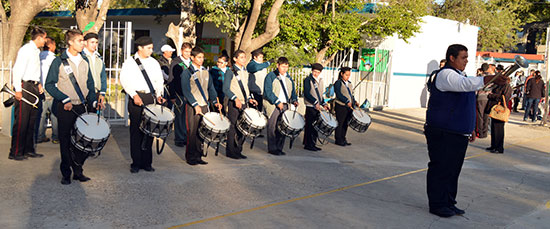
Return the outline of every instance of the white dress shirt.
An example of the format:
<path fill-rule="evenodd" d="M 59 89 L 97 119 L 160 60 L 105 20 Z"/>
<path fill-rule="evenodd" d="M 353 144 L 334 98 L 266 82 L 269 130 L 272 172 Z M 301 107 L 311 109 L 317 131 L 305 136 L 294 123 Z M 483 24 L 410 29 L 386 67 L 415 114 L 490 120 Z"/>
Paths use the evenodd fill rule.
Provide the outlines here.
<path fill-rule="evenodd" d="M 454 92 L 469 92 L 476 91 L 480 89 L 484 86 L 484 77 L 465 77 L 465 73 L 462 72 L 458 73 L 452 69 L 447 68 L 440 71 L 437 76 L 435 85 L 440 91 L 447 92 L 445 91 Z"/>
<path fill-rule="evenodd" d="M 286 75 L 280 75 L 277 77 L 283 80 L 276 79 L 280 82 L 282 82 L 281 87 L 280 94 L 279 92 L 278 98 L 279 102 L 284 103 L 288 103 L 287 99 L 286 98 L 283 90 L 286 90 L 286 81 L 287 73 L 284 74 Z M 290 99 L 292 91 L 286 91 L 289 98 Z"/>
<path fill-rule="evenodd" d="M 83 59 L 80 53 L 77 53 L 77 55 L 73 55 L 67 50 L 69 49 L 66 49 L 66 53 L 69 58 L 69 60 L 77 66 L 79 66 L 81 62 L 82 60 L 83 62 Z"/>
<path fill-rule="evenodd" d="M 13 67 L 13 78 L 12 83 L 15 91 L 20 93 L 22 86 L 22 81 L 40 81 L 41 77 L 40 52 L 34 41 L 30 41 L 19 49 L 15 63 Z"/>
<path fill-rule="evenodd" d="M 123 87 L 127 94 L 131 97 L 135 96 L 137 93 L 137 91 L 143 91 L 146 93 L 150 93 L 150 91 L 146 81 L 142 73 L 135 60 L 135 58 L 139 58 L 151 82 L 156 93 L 156 97 L 162 96 L 163 92 L 163 83 L 164 81 L 160 65 L 156 59 L 150 57 L 143 59 L 136 52 L 136 55 L 129 58 L 124 62 L 121 71 L 120 76 L 120 80 Z"/>
<path fill-rule="evenodd" d="M 96 51 L 93 52 L 95 53 L 91 53 L 88 49 L 84 48 L 84 52 L 87 56 L 96 57 L 94 56 L 99 56 L 99 53 Z M 91 61 L 91 66 L 95 66 L 95 63 L 96 59 L 94 58 L 89 58 L 90 63 Z"/>
<path fill-rule="evenodd" d="M 55 58 L 55 54 L 53 52 L 49 51 L 41 51 L 40 54 L 41 74 L 41 83 L 43 86 L 45 82 L 50 68 L 51 64 Z"/>

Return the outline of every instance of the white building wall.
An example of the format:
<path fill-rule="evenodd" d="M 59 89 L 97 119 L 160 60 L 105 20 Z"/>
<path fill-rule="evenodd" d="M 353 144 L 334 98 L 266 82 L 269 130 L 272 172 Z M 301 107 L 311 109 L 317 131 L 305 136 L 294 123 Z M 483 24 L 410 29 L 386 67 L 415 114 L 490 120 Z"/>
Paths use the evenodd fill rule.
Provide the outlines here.
<path fill-rule="evenodd" d="M 422 17 L 421 31 L 413 37 L 408 39 L 408 43 L 395 37 L 390 40 L 393 42 L 393 62 L 391 68 L 391 76 L 388 103 L 388 107 L 393 108 L 407 108 L 426 107 L 428 94 L 425 87 L 425 83 L 428 75 L 434 70 L 438 68 L 440 60 L 445 58 L 445 54 L 448 46 L 452 44 L 462 44 L 469 48 L 469 63 L 466 68 L 466 73 L 470 76 L 475 75 L 475 60 L 476 56 L 478 27 L 464 24 L 459 22 L 430 16 Z"/>

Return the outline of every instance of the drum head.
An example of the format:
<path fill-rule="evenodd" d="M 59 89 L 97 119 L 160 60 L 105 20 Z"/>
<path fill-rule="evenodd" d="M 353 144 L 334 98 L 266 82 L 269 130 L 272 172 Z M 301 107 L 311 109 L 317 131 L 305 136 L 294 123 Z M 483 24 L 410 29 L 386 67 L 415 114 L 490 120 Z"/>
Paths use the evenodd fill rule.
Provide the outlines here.
<path fill-rule="evenodd" d="M 251 108 L 247 108 L 242 112 L 246 113 L 243 115 L 254 125 L 260 127 L 265 127 L 267 124 L 267 118 L 259 111 L 255 109 Z"/>
<path fill-rule="evenodd" d="M 104 118 L 100 117 L 98 123 L 98 118 L 97 114 L 89 113 L 88 114 L 84 114 L 80 116 L 82 118 L 77 118 L 75 124 L 76 129 L 81 133 L 87 137 L 93 139 L 102 139 L 107 138 L 110 134 L 110 126 Z M 83 118 L 87 123 L 87 124 L 82 121 Z"/>
<path fill-rule="evenodd" d="M 285 117 L 281 117 L 281 120 L 288 124 L 289 127 L 296 129 L 303 129 L 305 125 L 305 121 L 302 115 L 295 111 L 287 110 L 283 113 L 283 116 Z"/>
<path fill-rule="evenodd" d="M 223 120 L 219 113 L 215 112 L 209 112 L 205 114 L 204 113 L 203 121 L 201 121 L 211 129 L 218 130 L 227 130 L 230 128 L 230 124 L 229 119 L 225 116 L 222 115 L 223 117 Z"/>
<path fill-rule="evenodd" d="M 335 117 L 330 113 L 326 111 L 320 111 L 320 118 L 328 125 L 332 127 L 337 127 L 338 123 Z"/>
<path fill-rule="evenodd" d="M 371 123 L 371 119 L 367 112 L 361 109 L 356 109 L 353 111 L 353 115 L 355 118 L 356 119 L 362 123 L 366 124 L 370 124 Z"/>
<path fill-rule="evenodd" d="M 165 122 L 171 121 L 173 120 L 175 116 L 168 108 L 158 104 L 152 104 L 145 106 L 150 110 L 144 109 L 144 115 L 145 115 L 151 118 L 151 120 Z M 152 113 L 150 112 L 154 112 L 154 114 Z"/>

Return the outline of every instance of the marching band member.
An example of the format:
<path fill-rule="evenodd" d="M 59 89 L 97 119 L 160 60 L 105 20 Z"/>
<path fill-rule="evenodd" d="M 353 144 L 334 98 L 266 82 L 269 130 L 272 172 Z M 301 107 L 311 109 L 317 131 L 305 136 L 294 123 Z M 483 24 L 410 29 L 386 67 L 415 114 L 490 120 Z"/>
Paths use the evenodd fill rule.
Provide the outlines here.
<path fill-rule="evenodd" d="M 35 101 L 35 98 L 27 92 L 23 93 L 22 88 L 37 96 L 42 93 L 43 89 L 40 83 L 41 72 L 40 65 L 40 60 L 39 56 L 41 47 L 43 47 L 46 41 L 46 31 L 37 27 L 31 31 L 32 40 L 19 49 L 15 63 L 13 67 L 13 76 L 12 83 L 15 93 L 15 100 L 14 121 L 12 127 L 12 137 L 11 146 L 9 154 L 9 159 L 18 160 L 23 160 L 29 157 L 42 157 L 43 155 L 35 152 L 34 136 L 38 110 L 32 106 L 22 101 L 23 96 L 28 101 Z"/>
<path fill-rule="evenodd" d="M 83 53 L 87 58 L 89 60 L 89 64 L 90 70 L 92 74 L 94 82 L 95 91 L 98 95 L 98 102 L 104 103 L 105 96 L 107 87 L 107 78 L 105 69 L 105 65 L 101 58 L 100 54 L 97 52 L 98 42 L 98 34 L 94 33 L 89 33 L 84 36 L 85 46 Z"/>
<path fill-rule="evenodd" d="M 351 68 L 347 67 L 342 67 L 340 71 L 338 76 L 338 80 L 334 84 L 334 89 L 336 96 L 335 104 L 335 108 L 336 118 L 338 122 L 338 125 L 335 131 L 335 144 L 342 146 L 351 145 L 346 139 L 346 135 L 349 122 L 351 120 L 353 108 L 360 106 L 353 96 L 353 91 L 351 83 L 349 79 L 351 75 Z"/>
<path fill-rule="evenodd" d="M 216 64 L 213 68 L 209 70 L 209 73 L 218 97 L 219 101 L 224 101 L 225 97 L 225 94 L 223 90 L 224 80 L 226 76 L 230 72 L 229 67 L 227 67 L 229 59 L 228 55 L 222 54 L 218 59 Z"/>
<path fill-rule="evenodd" d="M 251 93 L 256 101 L 258 102 L 258 110 L 263 112 L 263 91 L 264 83 L 267 73 L 268 75 L 267 68 L 272 64 L 268 61 L 263 63 L 264 58 L 264 54 L 261 49 L 257 49 L 252 52 L 253 59 L 249 62 L 247 66 L 247 70 L 250 75 L 249 82 L 249 86 Z"/>
<path fill-rule="evenodd" d="M 130 117 L 130 146 L 132 162 L 130 169 L 130 173 L 137 173 L 141 169 L 150 172 L 156 171 L 152 166 L 152 137 L 145 135 L 139 128 L 142 118 L 143 106 L 155 103 L 155 98 L 160 105 L 166 102 L 162 96 L 164 79 L 160 65 L 151 55 L 153 52 L 153 42 L 151 38 L 147 36 L 142 36 L 134 42 L 137 46 L 138 50 L 136 54 L 128 58 L 123 64 L 120 77 L 121 84 L 131 99 L 128 103 L 128 109 Z M 148 144 L 143 144 L 144 141 Z"/>
<path fill-rule="evenodd" d="M 191 52 L 191 66 L 182 73 L 181 82 L 182 91 L 186 101 L 185 111 L 187 124 L 187 137 L 186 158 L 187 164 L 194 165 L 200 164 L 204 165 L 208 163 L 201 158 L 203 154 L 202 149 L 202 143 L 198 137 L 198 129 L 201 118 L 200 114 L 205 114 L 207 111 L 208 101 L 212 102 L 217 109 L 221 111 L 222 105 L 216 101 L 217 95 L 214 87 L 207 70 L 202 65 L 204 61 L 204 51 L 199 47 L 194 47 Z"/>
<path fill-rule="evenodd" d="M 324 92 L 324 85 L 322 80 L 320 77 L 321 71 L 323 70 L 323 66 L 318 63 L 311 64 L 312 72 L 309 76 L 304 79 L 304 101 L 306 105 L 305 119 L 304 136 L 303 142 L 304 146 L 304 149 L 312 151 L 317 151 L 322 149 L 315 145 L 318 137 L 318 133 L 313 126 L 313 122 L 317 120 L 320 114 L 321 106 L 328 111 L 328 106 L 325 102 L 322 96 Z"/>
<path fill-rule="evenodd" d="M 277 123 L 284 111 L 289 109 L 291 104 L 297 107 L 299 105 L 293 81 L 287 72 L 289 68 L 289 63 L 287 57 L 280 57 L 277 61 L 277 69 L 267 75 L 264 84 L 264 99 L 267 100 L 266 107 L 267 113 L 269 117 L 267 128 L 268 136 L 268 153 L 275 155 L 285 155 L 286 153 L 282 151 L 286 137 L 277 131 Z"/>
<path fill-rule="evenodd" d="M 86 106 L 95 107 L 97 103 L 94 85 L 93 77 L 89 67 L 88 59 L 81 53 L 84 47 L 84 39 L 81 31 L 71 29 L 65 33 L 65 40 L 69 48 L 53 61 L 49 70 L 45 85 L 47 92 L 55 99 L 54 112 L 58 119 L 58 126 L 60 145 L 61 160 L 60 169 L 63 177 L 60 184 L 66 185 L 70 184 L 71 169 L 72 167 L 73 179 L 84 183 L 91 179 L 84 175 L 82 167 L 88 155 L 72 146 L 71 139 L 71 131 L 78 116 L 86 112 Z M 99 103 L 100 108 L 104 107 L 103 103 Z"/>
<path fill-rule="evenodd" d="M 185 146 L 187 139 L 187 134 L 185 116 L 185 103 L 183 94 L 181 86 L 181 77 L 183 72 L 190 67 L 191 63 L 191 57 L 192 43 L 183 43 L 181 49 L 182 55 L 175 58 L 172 61 L 170 69 L 169 88 L 170 99 L 174 105 L 175 121 L 174 119 L 175 145 L 181 147 Z"/>
<path fill-rule="evenodd" d="M 236 127 L 237 121 L 243 109 L 247 107 L 247 104 L 257 105 L 256 101 L 252 96 L 247 86 L 248 85 L 249 75 L 245 68 L 246 61 L 247 61 L 245 52 L 241 50 L 237 50 L 233 55 L 234 65 L 231 71 L 226 76 L 224 80 L 223 90 L 228 99 L 227 110 L 227 115 L 231 123 L 227 138 L 226 156 L 235 159 L 246 159 L 247 157 L 242 154 L 242 146 L 245 139 L 242 133 L 239 132 Z"/>

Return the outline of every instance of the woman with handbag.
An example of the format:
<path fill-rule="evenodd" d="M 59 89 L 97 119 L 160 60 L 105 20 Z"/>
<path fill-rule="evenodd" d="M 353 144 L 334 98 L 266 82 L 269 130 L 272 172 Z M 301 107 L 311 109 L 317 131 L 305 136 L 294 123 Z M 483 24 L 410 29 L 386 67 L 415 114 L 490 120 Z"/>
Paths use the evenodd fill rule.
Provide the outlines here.
<path fill-rule="evenodd" d="M 492 153 L 498 153 L 502 154 L 504 151 L 503 144 L 504 146 L 504 124 L 507 122 L 510 111 L 507 105 L 511 98 L 512 93 L 512 89 L 509 83 L 510 79 L 508 77 L 507 83 L 503 85 L 498 85 L 497 87 L 493 88 L 491 92 L 488 96 L 488 103 L 485 112 L 488 113 L 491 118 L 491 146 L 485 149 Z"/>

